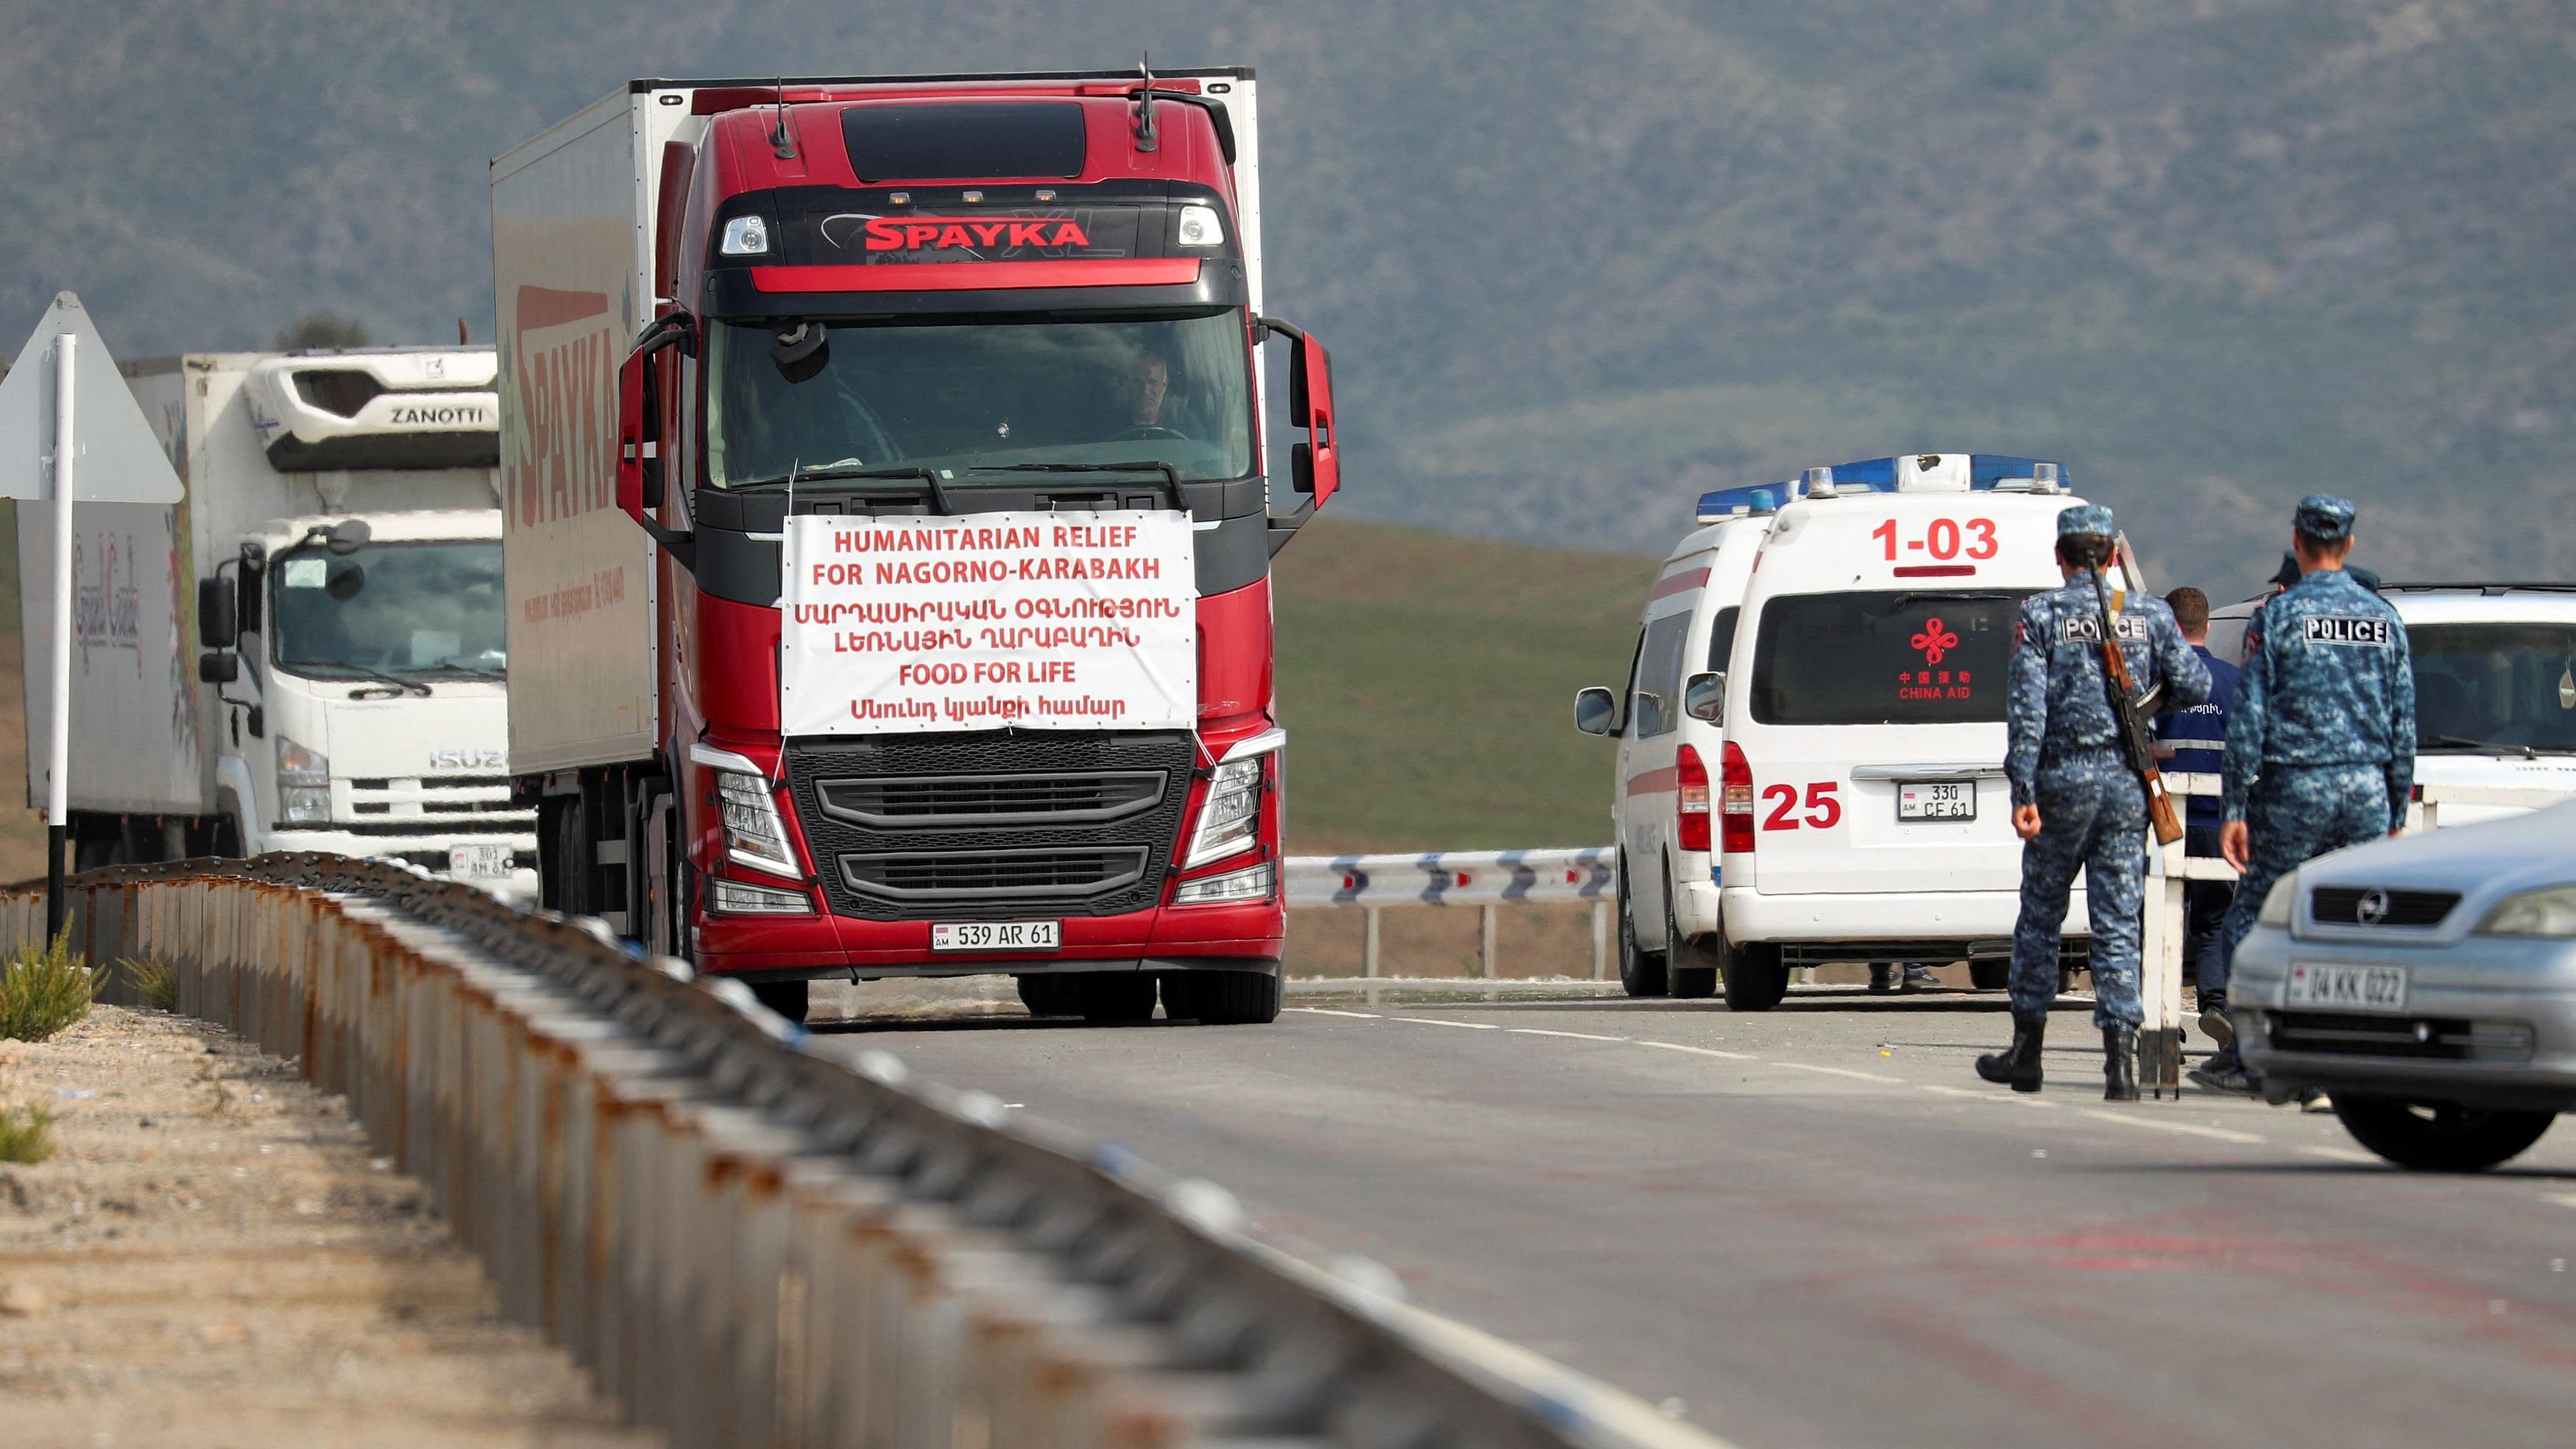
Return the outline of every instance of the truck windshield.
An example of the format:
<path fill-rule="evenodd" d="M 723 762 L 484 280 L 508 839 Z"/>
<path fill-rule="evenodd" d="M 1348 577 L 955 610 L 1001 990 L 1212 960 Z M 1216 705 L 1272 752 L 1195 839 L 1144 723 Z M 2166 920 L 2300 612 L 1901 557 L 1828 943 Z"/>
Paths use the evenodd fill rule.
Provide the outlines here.
<path fill-rule="evenodd" d="M 1749 709 L 1756 723 L 1787 725 L 1853 725 L 1895 723 L 1990 723 L 2004 720 L 2010 645 L 2021 592 L 1896 591 L 1777 597 L 1764 606 L 1755 647 Z"/>
<path fill-rule="evenodd" d="M 502 553 L 498 540 L 374 544 L 342 557 L 311 544 L 280 552 L 269 560 L 271 651 L 276 666 L 292 673 L 325 678 L 362 678 L 379 675 L 501 678 L 505 671 Z"/>
<path fill-rule="evenodd" d="M 1073 320 L 986 318 L 972 322 L 829 324 L 820 356 L 783 367 L 780 323 L 721 323 L 710 328 L 706 444 L 707 480 L 717 488 L 776 483 L 796 471 L 926 467 L 953 472 L 953 486 L 1011 483 L 1013 474 L 976 475 L 969 470 L 1032 464 L 1168 463 L 1186 480 L 1240 479 L 1254 471 L 1246 320 L 1239 308 L 1195 314 Z"/>
<path fill-rule="evenodd" d="M 2576 624 L 2543 622 L 2410 625 L 2409 634 L 2415 680 L 2419 748 L 2426 752 L 2462 751 L 2490 747 L 2559 752 L 2576 751 Z"/>

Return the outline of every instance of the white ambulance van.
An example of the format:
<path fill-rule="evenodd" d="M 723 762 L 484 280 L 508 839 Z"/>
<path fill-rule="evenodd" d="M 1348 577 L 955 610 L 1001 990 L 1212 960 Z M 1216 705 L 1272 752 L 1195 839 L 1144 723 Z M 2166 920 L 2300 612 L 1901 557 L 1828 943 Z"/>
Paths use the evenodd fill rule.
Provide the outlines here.
<path fill-rule="evenodd" d="M 2416 824 L 2424 824 L 2423 791 L 2433 791 L 2434 822 L 2445 827 L 2524 813 L 2535 805 L 2477 800 L 2478 790 L 2543 791 L 2576 797 L 2576 583 L 2392 583 L 2380 589 L 2408 630 L 2417 697 Z M 2221 659 L 2242 663 L 2245 626 L 2260 597 L 2213 610 L 2209 646 Z"/>
<path fill-rule="evenodd" d="M 1782 491 L 1746 489 L 1703 497 L 1697 513 L 1698 528 L 1681 541 L 1660 571 L 1645 603 L 1625 691 L 1592 688 L 1577 695 L 1577 728 L 1618 739 L 1612 816 L 1620 849 L 1619 956 L 1622 985 L 1631 996 L 1708 997 L 1718 988 L 1719 960 L 1702 946 L 1718 931 L 1718 894 L 1712 859 L 1713 770 L 1721 744 L 1714 681 L 1733 650 L 1739 603 Z"/>
<path fill-rule="evenodd" d="M 2058 464 L 2012 456 L 1929 453 L 1807 470 L 1767 523 L 1715 701 L 1721 726 L 1715 867 L 1720 929 L 1708 939 L 1733 1009 L 1766 1010 L 1780 1002 L 1794 968 L 1828 962 L 1968 962 L 1976 986 L 2003 986 L 2018 907 L 2021 853 L 2004 769 L 2008 659 L 2018 605 L 2061 582 L 2054 551 L 2056 515 L 2073 504 Z M 2085 905 L 2080 888 L 2071 898 L 2065 965 L 2081 964 Z"/>

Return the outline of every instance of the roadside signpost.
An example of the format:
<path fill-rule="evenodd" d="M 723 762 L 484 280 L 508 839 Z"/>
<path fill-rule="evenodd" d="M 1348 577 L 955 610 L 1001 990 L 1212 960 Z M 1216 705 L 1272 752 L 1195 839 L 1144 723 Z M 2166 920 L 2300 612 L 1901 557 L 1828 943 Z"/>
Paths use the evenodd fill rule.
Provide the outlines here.
<path fill-rule="evenodd" d="M 79 299 L 69 291 L 59 293 L 0 383 L 0 498 L 52 502 L 52 599 L 47 780 L 48 794 L 48 933 L 59 933 L 63 924 L 62 880 L 66 845 L 70 668 L 74 643 L 74 506 L 77 501 L 175 504 L 182 498 L 182 485 Z"/>

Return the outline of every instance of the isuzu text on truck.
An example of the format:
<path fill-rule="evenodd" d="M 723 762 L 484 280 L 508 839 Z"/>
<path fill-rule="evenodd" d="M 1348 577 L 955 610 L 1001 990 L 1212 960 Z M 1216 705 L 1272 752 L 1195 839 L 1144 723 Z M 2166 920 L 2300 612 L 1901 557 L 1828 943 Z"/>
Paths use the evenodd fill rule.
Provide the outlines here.
<path fill-rule="evenodd" d="M 127 381 L 186 485 L 179 505 L 86 504 L 77 513 L 68 826 L 78 867 L 217 854 L 310 851 L 399 859 L 512 896 L 533 897 L 537 886 L 534 814 L 514 804 L 508 778 L 495 359 L 490 349 L 436 348 L 276 354 L 210 353 L 124 364 Z M 26 658 L 46 658 L 52 552 L 46 512 L 21 510 L 19 548 Z M 26 670 L 31 804 L 46 799 L 47 671 Z"/>
<path fill-rule="evenodd" d="M 494 163 L 494 230 L 501 337 L 514 774 L 540 813 L 545 900 L 752 986 L 778 1010 L 801 1016 L 810 979 L 1008 972 L 1034 1010 L 1113 1020 L 1170 1016 L 1265 1022 L 1279 1011 L 1281 746 L 1273 711 L 1270 558 L 1337 484 L 1325 351 L 1296 328 L 1263 317 L 1254 76 L 1210 70 L 1146 78 L 1099 73 L 681 83 L 640 80 Z M 1274 511 L 1265 481 L 1259 344 L 1287 338 L 1292 487 Z"/>

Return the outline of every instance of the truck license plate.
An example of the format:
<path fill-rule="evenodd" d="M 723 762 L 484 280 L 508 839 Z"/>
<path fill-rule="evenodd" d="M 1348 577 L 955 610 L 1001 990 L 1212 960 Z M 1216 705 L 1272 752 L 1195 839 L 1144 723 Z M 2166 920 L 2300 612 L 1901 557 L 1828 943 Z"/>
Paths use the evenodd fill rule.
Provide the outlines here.
<path fill-rule="evenodd" d="M 1013 922 L 933 923 L 931 949 L 939 951 L 1052 951 L 1060 948 L 1060 923 L 1056 921 Z"/>
<path fill-rule="evenodd" d="M 1898 817 L 1901 821 L 1924 820 L 1973 820 L 1976 816 L 1976 794 L 1973 782 L 1901 782 L 1897 784 Z"/>
<path fill-rule="evenodd" d="M 2406 1008 L 2409 984 L 2407 967 L 2292 963 L 2287 986 L 2286 1005 L 2360 1011 L 2402 1012 Z"/>
<path fill-rule="evenodd" d="M 509 845 L 479 844 L 450 848 L 450 877 L 461 880 L 505 880 L 512 873 L 513 853 Z"/>

